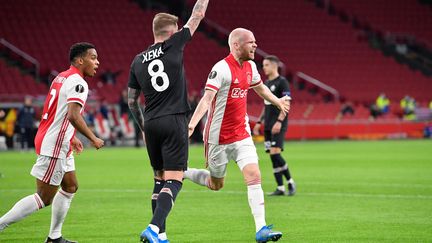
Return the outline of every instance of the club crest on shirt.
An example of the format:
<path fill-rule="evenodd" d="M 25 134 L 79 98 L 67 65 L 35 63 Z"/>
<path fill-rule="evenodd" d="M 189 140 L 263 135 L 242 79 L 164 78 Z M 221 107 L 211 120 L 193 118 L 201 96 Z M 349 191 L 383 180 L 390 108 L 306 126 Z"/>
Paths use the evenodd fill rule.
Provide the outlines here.
<path fill-rule="evenodd" d="M 208 79 L 213 79 L 217 76 L 217 72 L 213 70 L 214 71 L 211 71 L 208 77 Z"/>
<path fill-rule="evenodd" d="M 77 93 L 83 93 L 84 92 L 84 88 L 81 84 L 77 84 L 79 85 L 76 85 L 75 90 Z"/>
<path fill-rule="evenodd" d="M 271 85 L 270 88 L 271 91 L 274 92 L 276 88 L 276 86 L 275 85 Z"/>
<path fill-rule="evenodd" d="M 252 74 L 249 72 L 246 73 L 247 79 L 248 84 L 251 84 L 252 80 Z"/>

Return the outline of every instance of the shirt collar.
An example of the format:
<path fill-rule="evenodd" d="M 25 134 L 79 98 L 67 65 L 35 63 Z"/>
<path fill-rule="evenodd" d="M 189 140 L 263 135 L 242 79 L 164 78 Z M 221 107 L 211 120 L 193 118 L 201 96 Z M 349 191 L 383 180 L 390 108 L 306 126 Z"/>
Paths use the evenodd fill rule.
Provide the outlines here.
<path fill-rule="evenodd" d="M 231 52 L 226 58 L 227 60 L 231 62 L 235 65 L 240 68 L 242 68 L 239 63 L 235 58 Z"/>
<path fill-rule="evenodd" d="M 75 67 L 76 66 L 71 65 L 69 69 L 70 70 L 74 73 L 76 73 L 80 75 L 82 78 L 83 76 L 80 71 L 80 70 Z"/>

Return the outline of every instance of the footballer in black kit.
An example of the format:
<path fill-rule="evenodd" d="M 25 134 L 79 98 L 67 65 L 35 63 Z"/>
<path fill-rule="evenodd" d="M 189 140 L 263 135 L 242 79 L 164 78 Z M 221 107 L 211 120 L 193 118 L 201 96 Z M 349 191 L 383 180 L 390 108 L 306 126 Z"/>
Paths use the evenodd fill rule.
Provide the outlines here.
<path fill-rule="evenodd" d="M 266 152 L 269 152 L 271 147 L 280 147 L 283 151 L 283 145 L 285 133 L 287 130 L 288 122 L 287 115 L 282 121 L 278 121 L 280 112 L 278 108 L 270 103 L 266 102 L 265 101 L 264 121 L 265 119 L 264 130 L 265 144 Z M 279 76 L 272 80 L 268 80 L 264 83 L 276 97 L 280 98 L 284 96 L 288 96 L 291 97 L 288 81 L 283 76 Z M 281 128 L 279 134 L 272 134 L 271 131 L 273 127 L 276 122 L 281 122 Z"/>
<path fill-rule="evenodd" d="M 296 185 L 292 177 L 287 164 L 281 153 L 283 150 L 284 139 L 288 125 L 287 113 L 286 115 L 280 112 L 276 107 L 265 101 L 265 106 L 254 128 L 254 134 L 259 134 L 262 121 L 265 123 L 264 130 L 264 141 L 266 152 L 270 153 L 273 169 L 273 173 L 276 180 L 277 186 L 276 190 L 268 195 L 272 195 L 270 196 L 294 195 L 296 191 Z M 263 71 L 268 79 L 265 84 L 275 96 L 280 97 L 286 96 L 291 101 L 291 95 L 288 81 L 283 76 L 279 75 L 279 58 L 273 55 L 269 55 L 264 58 L 263 63 Z M 288 192 L 287 194 L 283 182 L 283 177 L 285 177 L 287 181 Z"/>
<path fill-rule="evenodd" d="M 187 88 L 184 71 L 183 60 L 183 53 L 186 43 L 191 39 L 205 15 L 209 0 L 196 0 L 190 17 L 186 24 L 179 30 L 177 16 L 167 13 L 158 13 L 153 17 L 152 28 L 154 43 L 147 50 L 137 55 L 132 62 L 128 86 L 128 105 L 135 120 L 146 139 L 149 158 L 154 171 L 154 182 L 151 200 L 153 217 L 147 227 L 140 233 L 140 241 L 146 243 L 165 243 L 169 242 L 166 230 L 166 220 L 173 207 L 175 201 L 182 188 L 184 172 L 187 168 L 188 152 L 188 114 L 190 110 L 187 97 Z M 140 92 L 145 95 L 145 108 L 143 113 L 139 103 Z"/>
<path fill-rule="evenodd" d="M 128 87 L 138 90 L 141 90 L 145 97 L 144 120 L 145 118 L 144 131 L 149 155 L 152 165 L 155 170 L 184 170 L 187 168 L 188 150 L 188 127 L 187 112 L 191 111 L 187 99 L 187 89 L 183 63 L 183 51 L 186 44 L 192 37 L 188 28 L 184 27 L 173 35 L 167 40 L 163 42 L 153 44 L 145 51 L 139 54 L 135 57 L 131 67 Z"/>

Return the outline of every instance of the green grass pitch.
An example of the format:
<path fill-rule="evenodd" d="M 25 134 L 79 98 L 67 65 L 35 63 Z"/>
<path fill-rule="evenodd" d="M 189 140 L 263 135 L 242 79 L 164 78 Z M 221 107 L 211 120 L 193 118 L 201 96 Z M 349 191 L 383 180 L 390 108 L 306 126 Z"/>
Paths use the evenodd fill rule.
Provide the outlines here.
<path fill-rule="evenodd" d="M 432 242 L 432 140 L 402 140 L 364 142 L 342 141 L 308 142 L 289 142 L 285 144 L 284 156 L 298 185 L 298 193 L 293 197 L 265 197 L 267 223 L 275 224 L 275 229 L 284 232 L 281 242 Z M 84 153 L 76 157 L 77 174 L 80 185 L 63 228 L 64 237 L 84 242 L 138 242 L 140 232 L 146 227 L 151 217 L 150 199 L 153 179 L 145 148 L 104 148 L 98 152 L 88 147 Z M 186 181 L 167 222 L 168 236 L 172 243 L 207 242 L 254 242 L 254 223 L 248 206 L 246 190 L 240 173 L 235 163 L 230 163 L 225 186 L 221 191 L 215 192 Z M 4 215 L 20 198 L 35 192 L 35 179 L 28 174 L 36 157 L 32 152 L 1 152 L 0 157 L 0 215 Z M 0 242 L 43 242 L 49 230 L 51 208 L 45 208 L 0 232 Z M 263 152 L 263 146 L 258 144 L 264 192 L 271 192 L 275 187 L 269 156 Z M 190 146 L 190 167 L 203 167 L 203 146 Z"/>

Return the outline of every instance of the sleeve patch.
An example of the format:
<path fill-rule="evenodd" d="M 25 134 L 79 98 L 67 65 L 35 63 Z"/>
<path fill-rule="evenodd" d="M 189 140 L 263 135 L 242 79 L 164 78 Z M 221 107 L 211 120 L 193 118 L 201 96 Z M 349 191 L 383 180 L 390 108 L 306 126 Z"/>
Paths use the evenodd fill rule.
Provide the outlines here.
<path fill-rule="evenodd" d="M 75 86 L 75 91 L 78 93 L 84 93 L 85 89 L 84 89 L 83 85 L 79 84 Z"/>
<path fill-rule="evenodd" d="M 213 70 L 214 71 L 211 71 L 208 77 L 208 79 L 213 79 L 217 76 L 217 72 Z"/>

